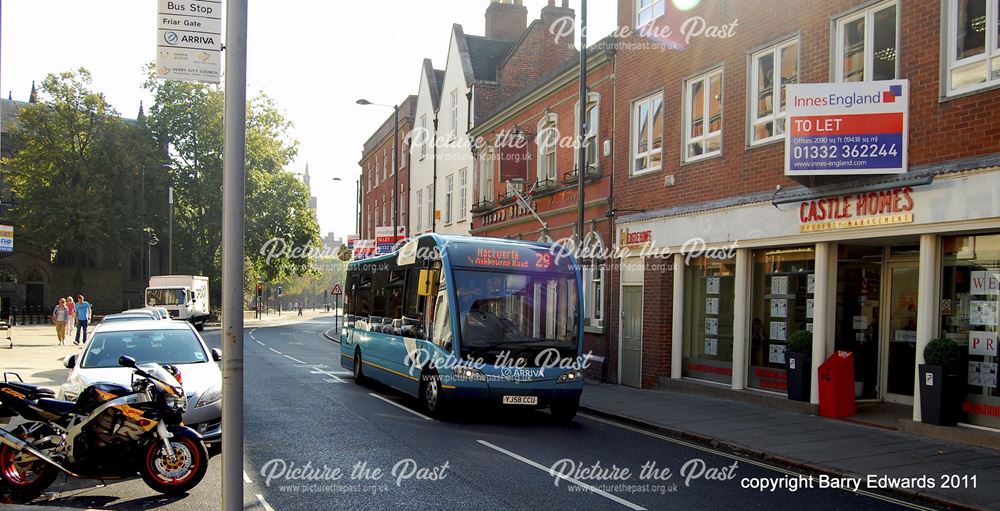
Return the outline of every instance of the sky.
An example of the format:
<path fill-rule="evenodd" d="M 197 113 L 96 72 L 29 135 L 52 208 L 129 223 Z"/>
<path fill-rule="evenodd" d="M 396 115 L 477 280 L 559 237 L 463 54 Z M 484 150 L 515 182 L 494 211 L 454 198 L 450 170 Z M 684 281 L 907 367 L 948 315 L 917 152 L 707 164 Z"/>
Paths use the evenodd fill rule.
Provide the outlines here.
<path fill-rule="evenodd" d="M 266 92 L 294 125 L 292 134 L 300 144 L 297 158 L 289 170 L 301 173 L 308 162 L 314 196 L 319 197 L 317 214 L 323 236 L 332 231 L 339 239 L 354 232 L 356 184 L 363 142 L 392 114 L 391 109 L 354 104 L 361 97 L 376 103 L 393 104 L 417 92 L 422 58 L 432 58 L 435 68 L 444 69 L 452 23 L 462 24 L 466 34 L 484 35 L 484 14 L 490 0 L 390 0 L 357 2 L 350 0 L 250 0 L 248 9 L 247 96 Z M 92 72 L 94 89 L 103 93 L 121 115 L 134 118 L 142 101 L 148 105 L 152 97 L 142 88 L 144 64 L 154 60 L 157 0 L 0 0 L 0 91 L 5 99 L 10 91 L 14 100 L 27 101 L 33 79 L 40 83 L 45 75 L 84 67 Z M 589 0 L 588 5 L 588 42 L 593 43 L 616 28 L 617 0 Z M 529 21 L 536 19 L 547 0 L 525 0 Z M 571 0 L 569 5 L 579 13 L 580 0 Z"/>

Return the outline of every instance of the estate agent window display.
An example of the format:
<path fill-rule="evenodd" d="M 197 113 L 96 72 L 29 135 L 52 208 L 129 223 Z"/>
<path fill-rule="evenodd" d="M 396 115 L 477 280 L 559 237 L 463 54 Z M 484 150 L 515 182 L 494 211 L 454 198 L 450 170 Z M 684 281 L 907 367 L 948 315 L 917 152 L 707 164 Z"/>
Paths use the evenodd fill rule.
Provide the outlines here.
<path fill-rule="evenodd" d="M 690 260 L 685 269 L 684 285 L 685 289 L 682 376 L 730 385 L 732 379 L 735 270 L 735 259 L 713 259 L 702 256 Z"/>
<path fill-rule="evenodd" d="M 787 378 L 785 370 L 787 341 L 793 333 L 799 330 L 812 331 L 815 253 L 813 246 L 757 250 L 753 251 L 751 318 L 749 333 L 749 356 L 748 387 L 761 390 L 782 393 L 787 392 Z"/>

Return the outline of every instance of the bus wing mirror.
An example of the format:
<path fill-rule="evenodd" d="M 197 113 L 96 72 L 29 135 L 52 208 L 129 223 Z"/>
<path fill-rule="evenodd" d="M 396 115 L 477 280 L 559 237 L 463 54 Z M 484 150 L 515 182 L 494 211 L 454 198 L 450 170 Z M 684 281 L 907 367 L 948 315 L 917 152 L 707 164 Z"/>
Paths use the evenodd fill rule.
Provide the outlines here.
<path fill-rule="evenodd" d="M 437 270 L 429 269 L 420 269 L 418 288 L 418 296 L 433 296 L 435 284 L 438 280 L 438 274 Z"/>

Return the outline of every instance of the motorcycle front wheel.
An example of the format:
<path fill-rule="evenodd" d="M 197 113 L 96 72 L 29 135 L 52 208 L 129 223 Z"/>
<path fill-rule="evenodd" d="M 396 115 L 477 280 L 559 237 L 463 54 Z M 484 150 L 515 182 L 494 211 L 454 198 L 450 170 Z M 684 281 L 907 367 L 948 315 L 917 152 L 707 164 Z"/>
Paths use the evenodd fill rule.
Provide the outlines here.
<path fill-rule="evenodd" d="M 20 452 L 4 444 L 0 450 L 0 476 L 16 499 L 28 499 L 38 496 L 55 481 L 59 472 L 57 468 L 25 451 Z M 40 435 L 41 431 L 31 434 L 27 433 L 27 429 L 22 426 L 11 432 L 29 443 Z"/>
<path fill-rule="evenodd" d="M 172 459 L 167 452 L 163 444 L 159 439 L 149 442 L 145 448 L 140 469 L 141 476 L 146 484 L 157 492 L 170 495 L 185 493 L 200 483 L 206 472 L 209 458 L 207 449 L 202 441 L 185 437 L 176 437 L 171 439 L 171 444 L 175 455 Z"/>

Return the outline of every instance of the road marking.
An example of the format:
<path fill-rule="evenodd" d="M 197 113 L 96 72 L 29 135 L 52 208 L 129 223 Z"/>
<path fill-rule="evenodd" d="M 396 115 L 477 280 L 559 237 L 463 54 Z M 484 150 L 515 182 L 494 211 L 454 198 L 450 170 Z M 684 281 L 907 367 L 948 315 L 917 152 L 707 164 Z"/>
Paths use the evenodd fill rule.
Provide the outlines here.
<path fill-rule="evenodd" d="M 302 361 L 288 355 L 285 355 L 283 356 L 291 360 L 300 364 L 306 364 L 306 363 Z"/>
<path fill-rule="evenodd" d="M 548 473 L 553 477 L 562 479 L 602 496 L 636 511 L 645 511 L 646 508 L 626 500 L 564 474 L 554 472 L 550 467 L 546 467 L 534 461 L 502 448 L 484 440 L 477 440 L 478 443 L 502 453 L 517 460 L 539 469 Z"/>
<path fill-rule="evenodd" d="M 429 421 L 433 421 L 434 419 L 421 413 L 417 412 L 406 407 L 389 399 L 374 393 L 370 393 L 368 394 L 376 398 L 408 412 Z"/>
<path fill-rule="evenodd" d="M 256 330 L 256 328 L 249 330 L 249 335 L 252 339 L 256 340 L 254 333 Z"/>
<path fill-rule="evenodd" d="M 245 483 L 248 484 L 252 484 L 252 481 L 244 469 L 243 474 L 243 478 Z"/>
<path fill-rule="evenodd" d="M 739 461 L 766 469 L 797 477 L 806 477 L 811 481 L 816 481 L 815 477 L 751 459 L 742 457 L 726 452 L 713 449 L 696 444 L 641 429 L 584 413 L 579 413 L 578 416 L 608 425 L 679 445 Z M 854 491 L 847 488 L 839 488 L 839 489 L 896 504 L 913 509 L 932 511 L 933 508 L 925 507 L 891 497 L 863 490 Z"/>
<path fill-rule="evenodd" d="M 264 343 L 255 339 L 254 339 L 258 344 L 262 346 L 267 346 Z"/>
<path fill-rule="evenodd" d="M 339 383 L 346 383 L 345 381 L 337 376 L 337 374 L 329 371 L 325 371 L 316 367 L 314 367 L 310 374 L 322 374 L 327 376 L 331 379 Z"/>
<path fill-rule="evenodd" d="M 268 349 L 273 352 L 279 355 L 282 355 L 282 353 L 274 349 L 269 347 Z"/>
<path fill-rule="evenodd" d="M 256 497 L 262 506 L 264 507 L 265 511 L 274 511 L 274 510 L 268 503 L 265 499 L 262 494 L 256 494 Z"/>

